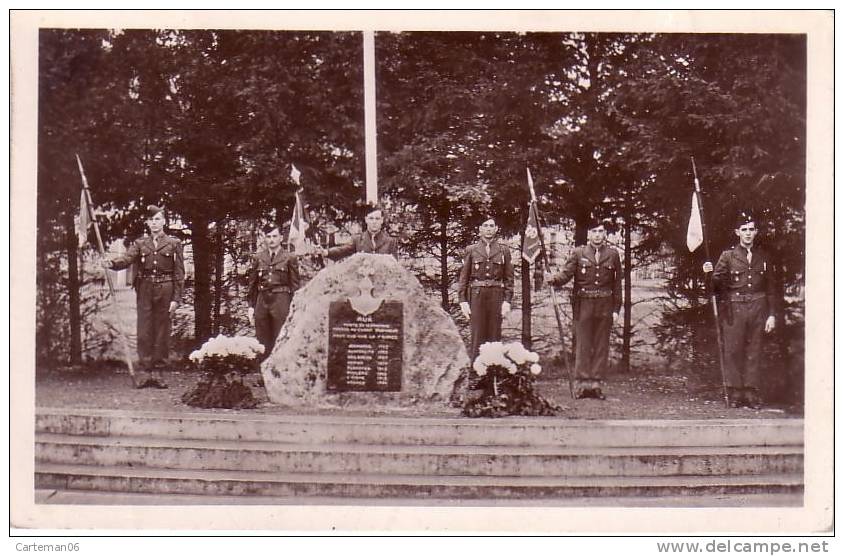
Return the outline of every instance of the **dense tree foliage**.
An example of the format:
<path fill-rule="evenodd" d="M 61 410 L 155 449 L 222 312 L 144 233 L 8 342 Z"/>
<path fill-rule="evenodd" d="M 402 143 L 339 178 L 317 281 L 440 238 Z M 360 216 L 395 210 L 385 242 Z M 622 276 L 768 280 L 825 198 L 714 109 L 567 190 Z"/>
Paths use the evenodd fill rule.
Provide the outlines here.
<path fill-rule="evenodd" d="M 209 228 L 228 219 L 269 217 L 281 220 L 291 206 L 295 185 L 289 177 L 292 162 L 302 169 L 306 183 L 318 184 L 310 197 L 332 214 L 342 213 L 357 194 L 363 170 L 357 154 L 362 150 L 362 101 L 359 35 L 352 33 L 281 33 L 275 32 L 134 30 L 122 32 L 46 30 L 41 33 L 39 147 L 39 227 L 64 225 L 69 261 L 76 262 L 71 216 L 78 208 L 79 180 L 73 153 L 78 151 L 84 161 L 96 202 L 109 209 L 105 237 L 136 236 L 142 233 L 142 208 L 149 203 L 164 203 L 174 221 L 171 230 L 192 246 L 195 275 L 194 293 L 196 337 L 207 337 L 212 330 L 212 241 Z M 56 233 L 39 234 L 46 241 Z"/>

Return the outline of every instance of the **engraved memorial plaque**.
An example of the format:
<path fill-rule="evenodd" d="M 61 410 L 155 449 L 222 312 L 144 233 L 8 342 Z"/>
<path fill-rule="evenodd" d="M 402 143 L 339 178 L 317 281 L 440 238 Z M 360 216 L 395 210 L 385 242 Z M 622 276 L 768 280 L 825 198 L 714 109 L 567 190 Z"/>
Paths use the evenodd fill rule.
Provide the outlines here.
<path fill-rule="evenodd" d="M 327 368 L 327 389 L 334 392 L 347 391 L 400 391 L 403 353 L 403 304 L 398 301 L 385 301 L 372 313 L 363 316 L 349 301 L 335 301 L 330 304 L 329 311 L 328 363 Z"/>

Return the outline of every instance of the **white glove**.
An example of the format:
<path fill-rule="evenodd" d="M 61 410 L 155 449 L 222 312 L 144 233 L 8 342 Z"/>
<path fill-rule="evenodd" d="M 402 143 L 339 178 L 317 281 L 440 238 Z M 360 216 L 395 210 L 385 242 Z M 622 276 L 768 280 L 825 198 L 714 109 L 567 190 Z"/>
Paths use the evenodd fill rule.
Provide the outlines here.
<path fill-rule="evenodd" d="M 247 314 L 250 325 L 254 326 L 254 308 L 250 307 L 248 310 Z"/>
<path fill-rule="evenodd" d="M 703 271 L 704 273 L 708 273 L 713 272 L 714 268 L 711 262 L 709 261 L 708 261 L 704 263 L 703 267 Z"/>
<path fill-rule="evenodd" d="M 775 326 L 775 320 L 776 320 L 774 316 L 769 316 L 766 321 L 764 329 L 765 333 L 769 333 L 774 330 Z"/>
<path fill-rule="evenodd" d="M 169 310 L 170 314 L 173 314 L 178 306 L 178 303 L 174 301 L 171 301 L 169 306 Z"/>
<path fill-rule="evenodd" d="M 463 314 L 467 319 L 470 318 L 471 312 L 471 310 L 468 302 L 461 302 L 460 304 L 460 308 Z"/>
<path fill-rule="evenodd" d="M 509 302 L 505 301 L 502 303 L 501 310 L 501 316 L 504 317 L 511 311 L 511 305 Z"/>
<path fill-rule="evenodd" d="M 110 261 L 112 260 L 106 258 L 102 258 L 100 262 L 101 262 L 101 266 L 105 269 L 112 269 L 114 265 L 113 261 Z"/>

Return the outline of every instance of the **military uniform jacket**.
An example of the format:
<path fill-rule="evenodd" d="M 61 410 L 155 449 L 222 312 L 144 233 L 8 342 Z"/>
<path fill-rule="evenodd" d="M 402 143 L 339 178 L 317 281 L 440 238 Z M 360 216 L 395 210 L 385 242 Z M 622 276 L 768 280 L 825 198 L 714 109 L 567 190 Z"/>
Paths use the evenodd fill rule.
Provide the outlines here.
<path fill-rule="evenodd" d="M 151 236 L 145 236 L 136 240 L 125 253 L 112 260 L 114 270 L 119 270 L 134 264 L 134 286 L 137 287 L 140 281 L 146 279 L 158 282 L 172 281 L 174 293 L 172 301 L 181 302 L 183 292 L 185 275 L 182 243 L 176 238 L 164 234 L 157 239 L 157 248 Z"/>
<path fill-rule="evenodd" d="M 466 248 L 463 264 L 459 278 L 458 289 L 459 302 L 468 302 L 470 289 L 473 284 L 481 283 L 490 284 L 494 282 L 500 283 L 504 290 L 504 301 L 511 302 L 513 297 L 514 277 L 514 269 L 512 264 L 510 251 L 508 247 L 496 241 L 491 241 L 489 255 L 487 255 L 485 242 L 480 241 Z"/>
<path fill-rule="evenodd" d="M 716 292 L 720 294 L 722 300 L 736 299 L 747 300 L 765 297 L 769 314 L 774 315 L 778 307 L 773 267 L 769 254 L 762 248 L 751 248 L 752 256 L 750 265 L 747 261 L 747 250 L 739 244 L 732 248 L 723 252 L 714 268 L 713 277 L 713 285 Z"/>
<path fill-rule="evenodd" d="M 574 288 L 578 296 L 588 297 L 594 292 L 609 292 L 613 300 L 613 311 L 618 313 L 622 305 L 622 271 L 619 254 L 616 249 L 605 245 L 600 249 L 599 258 L 594 248 L 590 243 L 574 249 L 565 263 L 562 271 L 552 278 L 552 285 L 562 285 L 574 278 Z"/>
<path fill-rule="evenodd" d="M 276 292 L 288 291 L 292 294 L 299 286 L 300 281 L 297 256 L 293 253 L 277 251 L 274 258 L 271 258 L 269 250 L 262 250 L 253 257 L 248 280 L 248 302 L 251 307 L 255 307 L 259 293 L 263 291 Z"/>
<path fill-rule="evenodd" d="M 328 257 L 334 260 L 360 252 L 366 253 L 385 254 L 397 257 L 397 240 L 382 230 L 374 235 L 367 231 L 353 236 L 351 243 L 335 247 L 328 249 Z"/>

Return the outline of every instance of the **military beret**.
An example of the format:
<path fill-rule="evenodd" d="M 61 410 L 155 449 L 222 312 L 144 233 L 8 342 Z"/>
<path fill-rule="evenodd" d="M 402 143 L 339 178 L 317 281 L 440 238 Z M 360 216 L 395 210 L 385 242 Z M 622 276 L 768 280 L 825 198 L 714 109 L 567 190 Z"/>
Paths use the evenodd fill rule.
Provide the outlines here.
<path fill-rule="evenodd" d="M 267 234 L 271 233 L 272 231 L 277 229 L 281 234 L 284 230 L 281 226 L 274 222 L 270 222 L 261 228 L 262 233 Z"/>
<path fill-rule="evenodd" d="M 384 207 L 380 204 L 368 204 L 365 206 L 364 213 L 365 216 L 371 214 L 371 213 L 381 211 L 383 216 L 384 211 Z"/>
<path fill-rule="evenodd" d="M 613 225 L 612 220 L 606 217 L 601 213 L 596 211 L 590 213 L 587 225 L 587 229 L 590 230 L 596 228 L 600 226 L 604 226 L 609 232 Z"/>
<path fill-rule="evenodd" d="M 746 224 L 751 223 L 755 223 L 755 218 L 752 212 L 748 209 L 744 209 L 739 211 L 736 217 L 735 224 L 735 228 L 737 229 Z"/>

